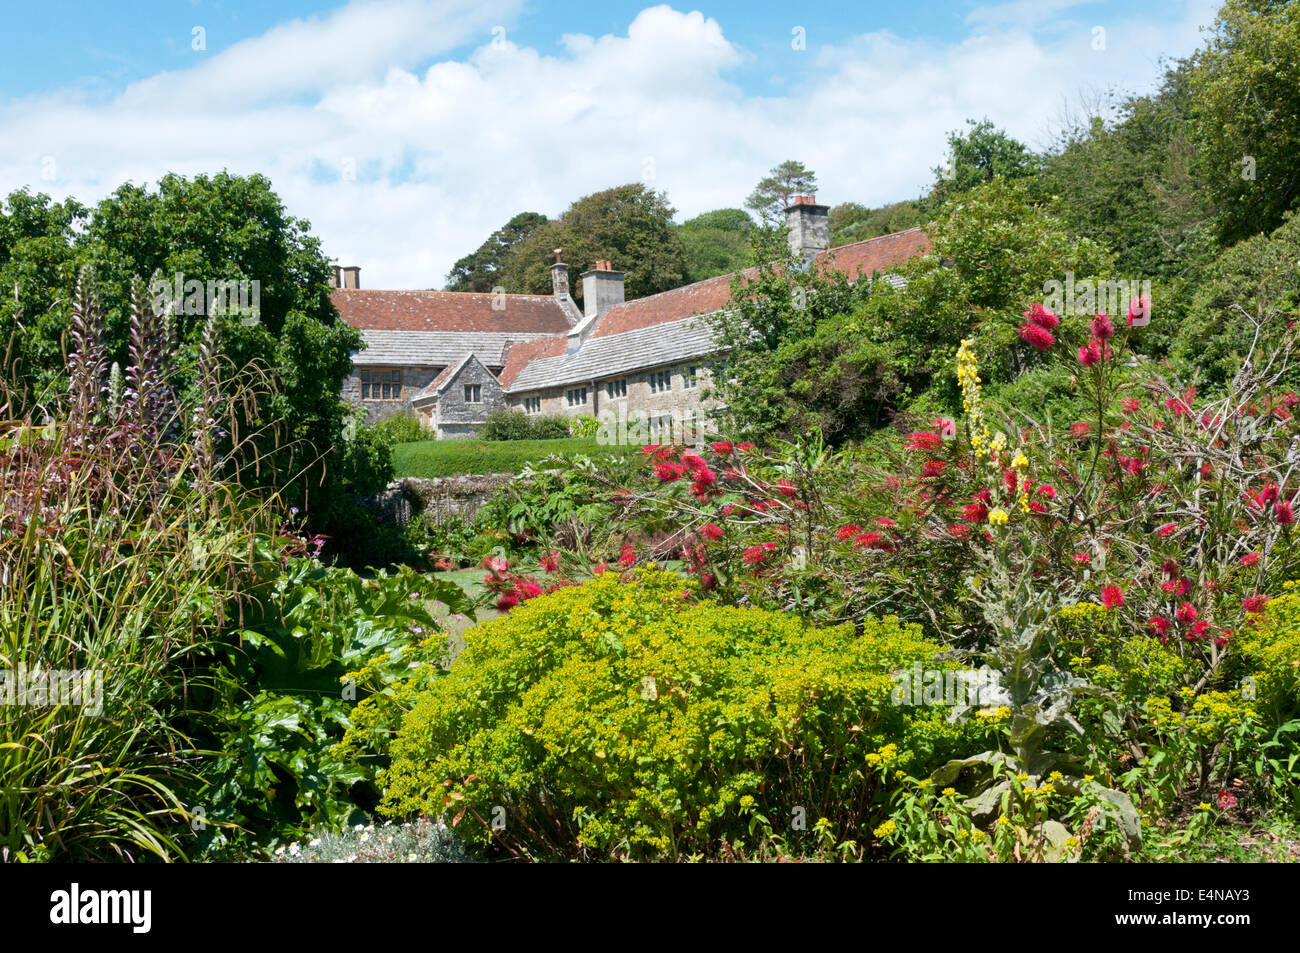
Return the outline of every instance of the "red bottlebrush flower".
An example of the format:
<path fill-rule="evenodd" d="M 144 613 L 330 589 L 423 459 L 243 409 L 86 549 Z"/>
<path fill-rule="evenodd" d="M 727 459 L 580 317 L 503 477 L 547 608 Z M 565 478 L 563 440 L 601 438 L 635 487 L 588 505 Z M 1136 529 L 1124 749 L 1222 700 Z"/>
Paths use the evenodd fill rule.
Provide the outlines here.
<path fill-rule="evenodd" d="M 1118 461 L 1125 472 L 1131 475 L 1139 475 L 1146 466 L 1146 462 L 1136 458 L 1120 457 Z"/>
<path fill-rule="evenodd" d="M 955 438 L 957 430 L 956 424 L 952 419 L 941 417 L 932 421 L 932 425 L 943 440 Z"/>
<path fill-rule="evenodd" d="M 745 452 L 752 451 L 755 447 L 754 443 L 746 442 L 736 445 L 736 450 L 740 452 Z"/>
<path fill-rule="evenodd" d="M 1061 323 L 1059 317 L 1044 305 L 1036 303 L 1023 314 L 1032 324 L 1046 331 L 1051 331 Z"/>
<path fill-rule="evenodd" d="M 705 572 L 701 574 L 700 579 L 702 588 L 707 589 L 713 589 L 716 585 L 716 578 L 713 573 Z"/>
<path fill-rule="evenodd" d="M 1241 565 L 1248 567 L 1254 567 L 1258 562 L 1260 557 L 1258 553 L 1250 553 L 1241 557 L 1240 561 Z"/>
<path fill-rule="evenodd" d="M 1279 494 L 1279 488 L 1277 482 L 1269 482 L 1265 487 L 1249 498 L 1249 503 L 1256 508 L 1265 508 L 1277 501 Z"/>
<path fill-rule="evenodd" d="M 1131 299 L 1127 315 L 1127 324 L 1132 327 L 1140 327 L 1149 324 L 1151 312 L 1151 302 L 1149 297 L 1144 295 Z"/>
<path fill-rule="evenodd" d="M 542 594 L 542 588 L 536 581 L 526 579 L 518 582 L 516 588 L 516 592 L 522 600 L 527 600 L 533 598 Z"/>
<path fill-rule="evenodd" d="M 1280 500 L 1275 503 L 1274 510 L 1275 519 L 1278 524 L 1284 526 L 1288 526 L 1294 524 L 1294 515 L 1292 503 L 1288 501 L 1282 501 Z"/>
<path fill-rule="evenodd" d="M 1188 638 L 1202 638 L 1210 627 L 1210 623 L 1205 620 L 1200 620 L 1191 627 L 1191 636 Z"/>
<path fill-rule="evenodd" d="M 1127 398 L 1121 401 L 1121 407 L 1126 414 L 1132 414 L 1138 411 L 1141 406 L 1141 401 L 1136 398 Z"/>
<path fill-rule="evenodd" d="M 1090 555 L 1085 553 L 1077 553 L 1072 556 L 1073 562 L 1080 565 L 1089 565 L 1091 561 Z"/>
<path fill-rule="evenodd" d="M 630 568 L 635 564 L 636 560 L 635 549 L 629 544 L 623 546 L 620 551 L 619 565 L 625 568 Z"/>
<path fill-rule="evenodd" d="M 1191 603 L 1183 602 L 1178 607 L 1175 614 L 1179 621 L 1185 624 L 1190 624 L 1196 621 L 1199 615 L 1197 609 Z"/>
<path fill-rule="evenodd" d="M 880 517 L 876 517 L 875 522 L 882 527 L 892 527 L 897 525 L 894 520 L 882 516 Z"/>
<path fill-rule="evenodd" d="M 784 496 L 789 497 L 793 497 L 797 495 L 798 491 L 797 487 L 787 479 L 782 478 L 778 480 L 775 489 Z"/>
<path fill-rule="evenodd" d="M 711 444 L 711 446 L 714 452 L 721 456 L 726 456 L 730 454 L 734 448 L 732 443 L 728 442 L 715 442 Z"/>
<path fill-rule="evenodd" d="M 1113 337 L 1115 333 L 1115 329 L 1112 320 L 1107 314 L 1101 313 L 1097 313 L 1090 323 L 1091 331 L 1094 337 L 1103 342 Z"/>
<path fill-rule="evenodd" d="M 914 431 L 907 436 L 908 442 L 905 446 L 905 450 L 930 450 L 939 447 L 942 442 L 941 436 L 937 433 L 926 431 Z"/>
<path fill-rule="evenodd" d="M 883 539 L 882 534 L 873 531 L 854 537 L 854 545 L 860 547 L 873 547 L 880 543 Z"/>
<path fill-rule="evenodd" d="M 494 556 L 484 557 L 481 563 L 482 568 L 486 568 L 493 573 L 503 573 L 509 569 L 509 560 L 503 557 Z"/>
<path fill-rule="evenodd" d="M 862 527 L 855 524 L 847 524 L 838 528 L 836 535 L 840 541 L 845 541 L 861 533 Z"/>
<path fill-rule="evenodd" d="M 766 550 L 761 546 L 754 546 L 745 550 L 741 557 L 746 564 L 753 565 L 760 563 L 764 558 L 766 554 Z"/>
<path fill-rule="evenodd" d="M 1049 500 L 1055 500 L 1057 493 L 1054 487 L 1048 484 L 1044 484 L 1038 487 L 1037 493 L 1043 496 Z"/>
<path fill-rule="evenodd" d="M 1263 610 L 1268 600 L 1267 596 L 1261 594 L 1257 594 L 1248 597 L 1243 600 L 1243 609 L 1249 613 L 1259 613 Z"/>
<path fill-rule="evenodd" d="M 550 573 L 557 571 L 559 567 L 559 551 L 553 550 L 539 557 L 539 565 L 545 572 Z"/>
<path fill-rule="evenodd" d="M 976 524 L 981 524 L 987 520 L 989 511 L 987 506 L 982 503 L 975 503 L 964 506 L 962 510 L 962 518 L 968 522 Z"/>
<path fill-rule="evenodd" d="M 939 476 L 947 465 L 946 461 L 929 460 L 924 463 L 921 474 L 923 478 L 930 478 Z"/>
<path fill-rule="evenodd" d="M 1038 501 L 1029 501 L 1028 504 L 1029 509 L 1036 513 L 1044 513 L 1048 511 L 1046 505 Z"/>
<path fill-rule="evenodd" d="M 1177 523 L 1166 523 L 1157 528 L 1156 532 L 1162 537 L 1166 538 L 1173 534 L 1177 529 Z"/>
<path fill-rule="evenodd" d="M 1123 591 L 1119 585 L 1111 584 L 1103 588 L 1102 593 L 1102 603 L 1105 608 L 1111 609 L 1120 607 L 1124 605 L 1124 596 Z"/>
<path fill-rule="evenodd" d="M 1004 470 L 1003 479 L 1004 485 L 1008 493 L 1014 494 L 1018 487 L 1019 483 L 1017 475 L 1015 470 L 1009 468 Z"/>
<path fill-rule="evenodd" d="M 1161 590 L 1166 594 L 1181 596 L 1188 594 L 1191 588 L 1190 582 L 1184 577 L 1167 580 L 1161 583 Z"/>
<path fill-rule="evenodd" d="M 1179 398 L 1171 397 L 1165 401 L 1165 406 L 1167 410 L 1174 414 L 1175 417 L 1184 417 L 1190 415 L 1191 409 L 1187 402 Z"/>
<path fill-rule="evenodd" d="M 660 450 L 663 445 L 661 444 L 647 444 L 642 447 L 641 450 L 643 457 L 648 457 Z"/>
<path fill-rule="evenodd" d="M 1087 367 L 1091 367 L 1100 363 L 1103 359 L 1102 348 L 1102 344 L 1096 340 L 1092 340 L 1087 345 L 1079 347 L 1078 354 L 1078 359 L 1081 365 Z"/>
<path fill-rule="evenodd" d="M 1178 575 L 1180 571 L 1180 564 L 1175 560 L 1167 560 L 1161 563 L 1162 573 L 1168 576 L 1173 577 Z"/>
<path fill-rule="evenodd" d="M 496 603 L 496 609 L 501 612 L 506 612 L 519 604 L 520 600 L 518 596 L 512 593 L 502 593 L 499 597 Z"/>
<path fill-rule="evenodd" d="M 1069 427 L 1072 435 L 1077 438 L 1081 438 L 1087 436 L 1091 431 L 1090 423 L 1085 422 L 1077 422 Z"/>
<path fill-rule="evenodd" d="M 608 565 L 603 561 L 596 563 L 593 569 L 593 575 L 602 575 L 608 571 Z"/>
<path fill-rule="evenodd" d="M 1210 477 L 1214 470 L 1213 465 L 1209 463 L 1204 463 L 1200 469 L 1200 474 L 1203 480 Z"/>
<path fill-rule="evenodd" d="M 721 540 L 725 534 L 722 528 L 713 523 L 706 523 L 701 529 L 702 534 L 708 539 L 714 541 Z"/>
<path fill-rule="evenodd" d="M 700 486 L 707 487 L 713 485 L 717 480 L 716 474 L 705 465 L 696 469 L 693 475 L 696 484 Z"/>
<path fill-rule="evenodd" d="M 671 482 L 680 478 L 684 472 L 682 465 L 674 463 L 662 463 L 654 466 L 654 471 L 657 478 L 662 482 Z"/>
<path fill-rule="evenodd" d="M 707 468 L 706 462 L 697 454 L 691 451 L 685 451 L 680 458 L 681 462 L 691 469 L 696 470 Z"/>
<path fill-rule="evenodd" d="M 1041 351 L 1049 350 L 1055 342 L 1053 335 L 1047 330 L 1036 324 L 1028 323 L 1020 325 L 1019 335 L 1022 340 Z"/>
<path fill-rule="evenodd" d="M 1153 634 L 1162 636 L 1168 633 L 1171 626 L 1170 620 L 1161 616 L 1155 616 L 1148 620 L 1147 624 Z"/>
<path fill-rule="evenodd" d="M 970 530 L 970 527 L 963 524 L 951 524 L 948 528 L 949 533 L 955 537 L 962 538 L 969 534 Z"/>
<path fill-rule="evenodd" d="M 1218 635 L 1215 636 L 1214 641 L 1214 645 L 1219 648 L 1224 647 L 1233 636 L 1233 632 L 1228 629 L 1220 629 Z"/>
<path fill-rule="evenodd" d="M 972 495 L 972 499 L 976 502 L 988 503 L 991 499 L 991 492 L 987 487 Z"/>

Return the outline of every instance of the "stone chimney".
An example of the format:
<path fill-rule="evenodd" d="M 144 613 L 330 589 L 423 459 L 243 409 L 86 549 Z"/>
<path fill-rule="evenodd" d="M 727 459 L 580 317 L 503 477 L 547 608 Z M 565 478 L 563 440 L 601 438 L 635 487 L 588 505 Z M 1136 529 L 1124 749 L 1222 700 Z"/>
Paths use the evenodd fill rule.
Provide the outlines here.
<path fill-rule="evenodd" d="M 551 271 L 553 295 L 559 299 L 570 295 L 568 272 L 568 265 L 560 261 L 561 249 L 555 249 L 556 261 L 551 267 Z"/>
<path fill-rule="evenodd" d="M 789 244 L 792 254 L 796 257 L 805 260 L 829 247 L 829 206 L 816 204 L 814 196 L 796 195 L 791 205 L 785 210 L 789 232 Z"/>
<path fill-rule="evenodd" d="M 613 270 L 609 260 L 596 261 L 595 268 L 582 274 L 584 303 L 584 315 L 588 319 L 602 315 L 610 306 L 624 302 L 624 272 Z"/>
<path fill-rule="evenodd" d="M 337 289 L 342 287 L 342 268 L 336 265 L 332 266 L 331 287 Z"/>
<path fill-rule="evenodd" d="M 342 275 L 342 281 L 340 287 L 347 289 L 360 289 L 360 266 L 346 266 L 340 268 Z"/>

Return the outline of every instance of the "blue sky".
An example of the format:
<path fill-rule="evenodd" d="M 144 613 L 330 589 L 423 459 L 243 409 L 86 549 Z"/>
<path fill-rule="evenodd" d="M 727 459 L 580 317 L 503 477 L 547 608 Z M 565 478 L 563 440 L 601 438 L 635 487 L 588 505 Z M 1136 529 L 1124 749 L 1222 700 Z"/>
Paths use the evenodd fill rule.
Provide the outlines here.
<path fill-rule="evenodd" d="M 818 171 L 822 201 L 878 203 L 917 195 L 942 159 L 944 134 L 967 118 L 988 117 L 1034 146 L 1046 145 L 1065 110 L 1106 89 L 1145 91 L 1157 80 L 1159 57 L 1190 54 L 1217 6 L 1207 0 L 1084 2 L 1065 0 L 750 3 L 540 2 L 536 0 L 365 0 L 325 4 L 306 0 L 136 0 L 126 16 L 118 4 L 56 1 L 9 10 L 0 45 L 0 192 L 22 187 L 94 202 L 124 181 L 149 182 L 166 172 L 264 172 L 295 214 L 309 218 L 329 255 L 360 266 L 370 287 L 438 287 L 452 262 L 519 210 L 532 209 L 554 215 L 584 193 L 638 179 L 666 191 L 682 217 L 739 203 L 764 169 L 796 157 Z"/>

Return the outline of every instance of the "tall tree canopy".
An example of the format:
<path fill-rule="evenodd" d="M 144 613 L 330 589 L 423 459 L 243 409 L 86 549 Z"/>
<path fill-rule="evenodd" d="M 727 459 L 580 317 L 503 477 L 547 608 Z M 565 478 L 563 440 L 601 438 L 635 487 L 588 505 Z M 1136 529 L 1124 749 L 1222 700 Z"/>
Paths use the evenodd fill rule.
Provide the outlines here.
<path fill-rule="evenodd" d="M 503 226 L 495 231 L 478 249 L 457 261 L 448 275 L 446 290 L 464 292 L 489 292 L 495 287 L 502 285 L 506 264 L 518 245 L 529 237 L 542 225 L 549 221 L 545 215 L 534 212 L 523 212 L 514 216 Z"/>
<path fill-rule="evenodd" d="M 1008 179 L 1029 178 L 1037 172 L 1037 157 L 1029 148 L 994 126 L 988 118 L 978 121 L 968 119 L 966 133 L 954 131 L 948 134 L 949 159 L 947 165 L 935 167 L 936 181 L 926 203 L 927 211 L 934 212 L 953 196 L 962 194 L 997 177 Z"/>
<path fill-rule="evenodd" d="M 1276 229 L 1282 222 L 1284 213 L 1300 205 L 1300 3 L 1283 0 L 1228 0 L 1220 11 L 1206 47 L 1195 56 L 1191 82 L 1201 174 L 1218 207 L 1220 237 L 1227 244 Z"/>
<path fill-rule="evenodd" d="M 503 269 L 503 285 L 508 292 L 543 294 L 551 290 L 550 266 L 554 261 L 553 249 L 563 248 L 563 259 L 579 272 L 589 269 L 598 260 L 606 259 L 625 274 L 625 295 L 630 299 L 680 286 L 685 280 L 683 244 L 672 221 L 675 211 L 669 204 L 665 194 L 636 183 L 599 191 L 576 200 L 557 220 L 545 222 L 515 246 Z M 581 299 L 581 281 L 570 280 L 575 299 Z"/>
<path fill-rule="evenodd" d="M 778 227 L 784 223 L 784 211 L 792 202 L 794 196 L 801 194 L 814 194 L 817 188 L 816 174 L 797 160 L 786 160 L 775 167 L 761 180 L 745 201 L 745 207 L 755 212 L 766 225 Z"/>
<path fill-rule="evenodd" d="M 688 283 L 739 270 L 749 263 L 751 255 L 750 237 L 756 227 L 753 220 L 745 210 L 732 208 L 706 212 L 687 221 L 677 229 L 684 247 L 685 277 Z"/>

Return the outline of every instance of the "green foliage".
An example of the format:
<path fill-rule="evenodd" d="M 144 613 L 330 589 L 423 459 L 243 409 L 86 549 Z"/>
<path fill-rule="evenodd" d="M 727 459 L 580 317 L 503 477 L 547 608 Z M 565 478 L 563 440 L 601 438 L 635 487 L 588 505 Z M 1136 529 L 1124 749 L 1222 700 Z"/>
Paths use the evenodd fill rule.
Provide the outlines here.
<path fill-rule="evenodd" d="M 487 441 L 539 441 L 563 439 L 572 436 L 582 439 L 589 439 L 595 433 L 579 433 L 574 430 L 575 420 L 564 416 L 534 416 L 518 410 L 502 409 L 489 414 L 480 433 L 481 439 Z"/>
<path fill-rule="evenodd" d="M 1186 317 L 1179 324 L 1170 348 L 1170 356 L 1189 372 L 1195 371 L 1209 391 L 1218 392 L 1232 378 L 1254 346 L 1256 355 L 1272 355 L 1284 348 L 1288 327 L 1300 317 L 1300 216 L 1292 215 L 1270 235 L 1257 235 L 1241 242 L 1221 254 L 1205 272 Z M 1289 387 L 1300 386 L 1300 377 L 1293 371 L 1286 381 Z"/>
<path fill-rule="evenodd" d="M 1067 225 L 1073 235 L 1089 238 L 1115 252 L 1117 271 L 1130 279 L 1158 279 L 1162 313 L 1168 316 L 1170 304 L 1179 299 L 1178 282 L 1195 280 L 1199 269 L 1214 252 L 1211 199 L 1196 174 L 1188 61 L 1178 61 L 1168 68 L 1156 94 L 1130 97 L 1108 104 L 1115 117 L 1110 123 L 1100 117 L 1101 108 L 1067 127 L 1045 158 L 1036 190 L 1050 197 L 1052 213 Z"/>
<path fill-rule="evenodd" d="M 795 195 L 803 194 L 810 195 L 815 193 L 817 188 L 816 174 L 797 160 L 786 160 L 773 168 L 757 185 L 745 201 L 745 207 L 755 212 L 766 225 L 779 226 L 785 223 L 785 209 L 791 205 Z"/>
<path fill-rule="evenodd" d="M 1191 77 L 1195 138 L 1199 147 L 1198 166 L 1201 178 L 1216 203 L 1220 236 L 1226 245 L 1276 228 L 1300 200 L 1300 180 L 1294 172 L 1300 165 L 1300 5 L 1280 0 L 1227 0 L 1220 10 L 1206 46 L 1195 57 Z"/>
<path fill-rule="evenodd" d="M 394 445 L 429 439 L 429 430 L 425 428 L 418 415 L 408 412 L 402 412 L 389 415 L 380 420 L 375 426 L 382 432 L 388 435 Z"/>
<path fill-rule="evenodd" d="M 562 248 L 565 260 L 585 271 L 604 258 L 625 274 L 625 297 L 633 299 L 679 286 L 684 279 L 683 246 L 672 220 L 674 213 L 664 193 L 656 192 L 642 184 L 628 184 L 588 195 L 574 201 L 559 219 L 541 224 L 528 237 L 518 242 L 501 269 L 501 282 L 508 292 L 550 294 L 552 287 L 550 271 L 555 248 Z M 570 281 L 574 300 L 582 301 L 581 281 Z"/>
<path fill-rule="evenodd" d="M 900 764 L 922 764 L 942 740 L 929 719 L 913 738 L 904 708 L 889 704 L 892 671 L 935 654 L 916 631 L 891 620 L 865 619 L 859 636 L 850 625 L 818 630 L 785 615 L 697 601 L 688 584 L 673 574 L 641 570 L 622 577 L 612 574 L 538 598 L 473 631 L 455 667 L 420 695 L 393 744 L 384 810 L 391 814 L 452 814 L 465 838 L 533 857 L 680 857 L 717 854 L 724 842 L 755 848 L 771 836 L 814 837 L 820 824 L 832 843 L 861 842 L 882 808 L 884 783 L 860 767 L 880 747 Z M 791 823 L 805 815 L 808 832 Z"/>
<path fill-rule="evenodd" d="M 750 236 L 756 226 L 748 213 L 740 209 L 721 209 L 701 214 L 685 222 L 677 229 L 684 251 L 685 281 L 689 283 L 740 270 L 750 263 L 751 251 Z"/>
<path fill-rule="evenodd" d="M 912 200 L 906 200 L 871 209 L 854 202 L 842 203 L 831 208 L 829 213 L 830 243 L 832 247 L 848 243 L 862 241 L 882 235 L 906 230 L 924 224 L 926 217 L 919 202 Z"/>
<path fill-rule="evenodd" d="M 354 821 L 379 798 L 372 779 L 385 762 L 382 750 L 340 747 L 355 703 L 439 664 L 447 645 L 428 603 L 437 600 L 454 612 L 473 614 L 470 600 L 459 587 L 405 569 L 364 580 L 348 570 L 324 567 L 311 558 L 290 559 L 282 570 L 268 572 L 265 584 L 246 592 L 238 643 L 219 653 L 209 710 L 194 718 L 196 735 L 210 738 L 216 754 L 201 765 L 202 784 L 191 792 L 191 804 L 202 805 L 205 825 L 198 833 L 199 850 L 212 855 L 249 847 L 249 837 L 261 844 L 300 836 L 313 826 L 334 827 Z M 275 563 L 279 554 L 263 550 L 262 559 Z"/>
<path fill-rule="evenodd" d="M 514 216 L 506 224 L 496 231 L 475 251 L 457 261 L 448 275 L 446 290 L 460 292 L 491 292 L 495 287 L 504 286 L 506 264 L 518 247 L 541 226 L 549 221 L 545 215 L 533 212 L 523 212 Z"/>
<path fill-rule="evenodd" d="M 1288 593 L 1270 601 L 1255 625 L 1245 627 L 1238 637 L 1237 646 L 1241 654 L 1240 662 L 1235 668 L 1235 674 L 1250 679 L 1248 693 L 1255 696 L 1256 705 L 1274 727 L 1300 718 L 1300 595 Z"/>
<path fill-rule="evenodd" d="M 640 449 L 631 447 L 603 446 L 594 440 L 578 438 L 499 441 L 477 440 L 449 440 L 427 441 L 399 446 L 394 451 L 395 471 L 398 476 L 437 477 L 463 474 L 518 473 L 529 464 L 541 464 L 552 456 L 568 459 L 581 455 L 615 456 L 622 457 Z"/>
<path fill-rule="evenodd" d="M 1010 180 L 1032 178 L 1038 170 L 1038 157 L 1024 145 L 996 127 L 987 118 L 978 122 L 967 119 L 967 132 L 951 131 L 947 138 L 949 150 L 948 165 L 934 168 L 937 180 L 930 193 L 922 203 L 927 212 L 934 213 L 953 198 L 998 178 Z"/>

